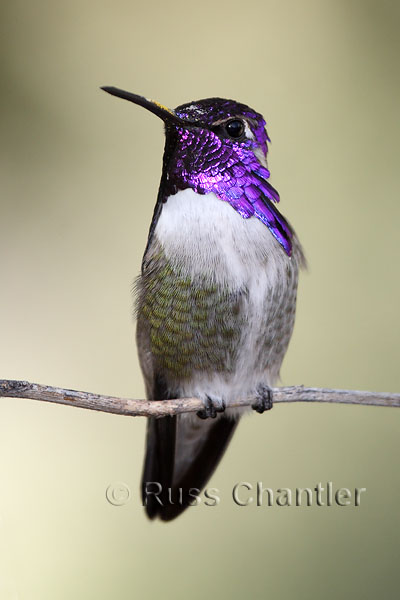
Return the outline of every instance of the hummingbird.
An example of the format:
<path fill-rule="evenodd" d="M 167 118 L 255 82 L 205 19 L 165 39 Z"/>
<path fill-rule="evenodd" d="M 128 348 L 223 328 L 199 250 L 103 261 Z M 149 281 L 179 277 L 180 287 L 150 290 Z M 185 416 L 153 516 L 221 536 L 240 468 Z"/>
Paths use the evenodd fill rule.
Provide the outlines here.
<path fill-rule="evenodd" d="M 298 274 L 305 261 L 302 249 L 293 228 L 278 210 L 279 194 L 269 181 L 270 173 L 267 165 L 268 137 L 264 117 L 247 106 L 233 100 L 212 98 L 195 101 L 170 109 L 145 97 L 113 87 L 102 87 L 105 92 L 143 107 L 163 120 L 165 131 L 165 143 L 160 184 L 140 274 L 135 283 L 138 351 L 148 400 L 159 401 L 176 398 L 195 397 L 202 399 L 203 409 L 197 413 L 148 419 L 145 458 L 141 485 L 143 502 L 148 518 L 169 521 L 181 514 L 204 488 L 221 459 L 244 410 L 228 406 L 236 400 L 245 397 L 255 398 L 251 408 L 261 413 L 273 407 L 272 391 L 294 327 Z"/>

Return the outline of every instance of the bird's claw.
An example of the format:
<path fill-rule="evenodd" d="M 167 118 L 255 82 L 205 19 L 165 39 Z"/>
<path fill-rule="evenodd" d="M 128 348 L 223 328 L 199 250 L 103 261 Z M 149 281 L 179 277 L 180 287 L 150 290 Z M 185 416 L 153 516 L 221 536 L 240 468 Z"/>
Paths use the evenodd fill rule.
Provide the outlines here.
<path fill-rule="evenodd" d="M 252 409 L 261 414 L 266 410 L 270 410 L 273 406 L 273 394 L 272 389 L 268 386 L 262 384 L 257 387 L 256 394 L 256 401 L 252 405 Z"/>
<path fill-rule="evenodd" d="M 226 407 L 224 399 L 206 396 L 204 403 L 204 409 L 197 412 L 197 416 L 202 419 L 212 418 L 216 418 L 218 412 L 219 413 L 224 412 Z"/>

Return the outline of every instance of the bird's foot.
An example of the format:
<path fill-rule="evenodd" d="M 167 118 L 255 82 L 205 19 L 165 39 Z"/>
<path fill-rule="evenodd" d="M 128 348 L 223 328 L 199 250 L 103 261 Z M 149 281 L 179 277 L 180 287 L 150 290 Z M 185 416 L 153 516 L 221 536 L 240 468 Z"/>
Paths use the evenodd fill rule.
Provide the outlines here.
<path fill-rule="evenodd" d="M 204 401 L 204 409 L 197 412 L 197 416 L 202 419 L 212 418 L 216 418 L 217 414 L 225 411 L 226 406 L 225 401 L 221 398 L 212 397 L 207 395 Z"/>
<path fill-rule="evenodd" d="M 273 394 L 272 390 L 268 385 L 261 384 L 257 387 L 256 394 L 256 401 L 252 405 L 252 409 L 256 411 L 261 414 L 266 410 L 270 410 L 273 406 Z"/>

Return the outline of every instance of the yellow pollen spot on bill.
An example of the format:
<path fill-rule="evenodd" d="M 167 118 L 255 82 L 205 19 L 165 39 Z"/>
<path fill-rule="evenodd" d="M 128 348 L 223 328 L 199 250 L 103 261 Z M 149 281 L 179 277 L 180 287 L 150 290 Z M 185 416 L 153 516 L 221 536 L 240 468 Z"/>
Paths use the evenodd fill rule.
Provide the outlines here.
<path fill-rule="evenodd" d="M 164 110 L 171 114 L 174 114 L 172 110 L 163 105 L 157 101 L 153 100 L 150 99 L 149 101 L 153 103 L 163 110 Z"/>

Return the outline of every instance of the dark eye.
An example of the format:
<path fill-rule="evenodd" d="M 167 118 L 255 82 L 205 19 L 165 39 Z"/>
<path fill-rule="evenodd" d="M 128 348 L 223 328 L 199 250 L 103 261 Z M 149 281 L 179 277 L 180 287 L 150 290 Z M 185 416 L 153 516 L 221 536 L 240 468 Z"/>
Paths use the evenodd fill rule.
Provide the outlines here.
<path fill-rule="evenodd" d="M 245 129 L 244 124 L 241 120 L 237 119 L 232 119 L 225 124 L 225 127 L 226 131 L 230 137 L 236 139 L 240 138 L 243 134 Z"/>

